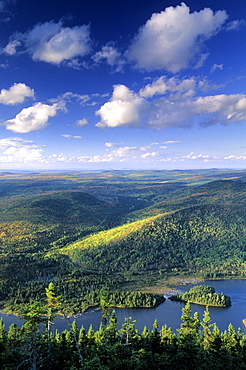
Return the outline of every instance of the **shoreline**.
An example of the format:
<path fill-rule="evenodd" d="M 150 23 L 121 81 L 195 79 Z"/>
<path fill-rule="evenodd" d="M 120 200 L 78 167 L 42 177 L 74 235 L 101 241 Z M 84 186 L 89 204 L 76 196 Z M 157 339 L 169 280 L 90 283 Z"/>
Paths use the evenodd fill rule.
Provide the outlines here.
<path fill-rule="evenodd" d="M 157 304 L 158 305 L 165 302 L 165 299 L 167 299 L 171 296 L 179 292 L 178 287 L 179 287 L 191 284 L 198 284 L 202 282 L 210 281 L 214 281 L 239 280 L 246 280 L 246 278 L 240 278 L 242 277 L 226 279 L 221 278 L 211 279 L 205 279 L 197 277 L 177 276 L 178 277 L 172 276 L 174 277 L 170 277 L 165 281 L 161 282 L 154 286 L 146 286 L 144 289 L 142 286 L 142 290 L 148 293 L 153 293 L 163 295 L 164 301 Z M 85 313 L 91 310 L 97 310 L 101 307 L 95 306 L 89 307 L 83 312 L 72 315 L 68 315 L 69 318 L 75 318 L 81 316 Z M 13 315 L 20 318 L 19 314 L 4 308 L 0 309 L 0 313 L 8 315 Z M 156 305 L 151 307 L 141 306 L 137 307 L 115 306 L 111 308 L 134 308 L 138 309 L 145 308 L 155 308 Z M 190 302 L 192 303 L 202 305 L 204 306 L 206 304 L 201 304 L 194 302 Z M 228 307 L 226 306 L 213 306 L 216 307 Z M 57 314 L 61 317 L 62 315 Z"/>

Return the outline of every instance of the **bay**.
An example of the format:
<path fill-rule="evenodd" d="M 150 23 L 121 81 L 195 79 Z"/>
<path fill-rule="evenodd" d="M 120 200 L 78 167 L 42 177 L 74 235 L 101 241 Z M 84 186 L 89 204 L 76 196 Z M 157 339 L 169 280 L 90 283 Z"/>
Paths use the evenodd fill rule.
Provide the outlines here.
<path fill-rule="evenodd" d="M 217 324 L 221 331 L 226 330 L 231 322 L 236 329 L 241 328 L 246 335 L 246 329 L 242 321 L 246 316 L 246 280 L 222 280 L 220 281 L 211 281 L 203 282 L 202 284 L 213 286 L 218 294 L 221 292 L 231 297 L 232 306 L 227 308 L 209 307 L 212 322 Z M 180 327 L 181 321 L 182 309 L 185 303 L 173 302 L 168 299 L 163 303 L 155 308 L 141 308 L 116 309 L 116 314 L 118 321 L 118 328 L 120 328 L 125 318 L 130 317 L 136 321 L 135 326 L 141 332 L 145 326 L 151 330 L 155 319 L 157 319 L 160 327 L 165 324 L 174 331 Z M 83 325 L 87 331 L 91 323 L 95 331 L 98 329 L 101 321 L 101 309 L 96 310 L 91 310 L 77 317 L 76 321 L 79 328 Z M 17 316 L 0 313 L 0 318 L 2 316 L 6 330 L 13 321 L 17 326 L 21 326 L 23 322 Z M 52 330 L 58 329 L 60 331 L 70 328 L 68 322 L 63 318 L 58 317 L 54 322 L 52 326 Z M 191 305 L 192 313 L 198 312 L 202 320 L 205 307 L 193 304 Z M 190 289 L 193 285 L 184 285 L 175 287 L 176 291 L 185 291 Z M 73 322 L 74 318 L 69 318 L 69 323 Z"/>

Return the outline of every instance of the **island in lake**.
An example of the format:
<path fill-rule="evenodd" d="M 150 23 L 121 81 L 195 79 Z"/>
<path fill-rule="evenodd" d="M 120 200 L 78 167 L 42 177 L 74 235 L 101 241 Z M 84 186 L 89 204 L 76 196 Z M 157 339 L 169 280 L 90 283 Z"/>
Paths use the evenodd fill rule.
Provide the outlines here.
<path fill-rule="evenodd" d="M 214 288 L 210 286 L 202 285 L 198 285 L 200 286 L 196 286 L 192 287 L 189 291 L 183 293 L 179 293 L 175 295 L 172 295 L 169 299 L 173 301 L 180 301 L 193 303 L 201 305 L 221 307 L 227 307 L 231 306 L 231 300 L 229 296 L 225 295 L 222 293 L 216 293 Z"/>

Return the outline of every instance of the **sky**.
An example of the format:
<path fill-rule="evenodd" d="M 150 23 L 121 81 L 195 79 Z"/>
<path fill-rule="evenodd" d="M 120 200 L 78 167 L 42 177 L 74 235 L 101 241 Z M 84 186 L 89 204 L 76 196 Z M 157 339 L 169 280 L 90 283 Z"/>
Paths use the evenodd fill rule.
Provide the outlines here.
<path fill-rule="evenodd" d="M 152 170 L 219 168 L 246 169 L 246 0 L 188 0 L 184 2 L 163 0 L 66 0 L 0 0 L 0 171 L 11 170 Z"/>

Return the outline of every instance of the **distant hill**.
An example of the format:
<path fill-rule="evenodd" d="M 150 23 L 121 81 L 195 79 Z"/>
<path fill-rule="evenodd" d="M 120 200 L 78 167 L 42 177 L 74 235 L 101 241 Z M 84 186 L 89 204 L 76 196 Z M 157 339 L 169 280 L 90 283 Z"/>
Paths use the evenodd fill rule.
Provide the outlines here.
<path fill-rule="evenodd" d="M 161 213 L 173 211 L 193 206 L 210 204 L 227 205 L 233 205 L 246 204 L 246 182 L 230 180 L 218 180 L 194 187 L 188 187 L 177 189 L 169 193 L 161 195 L 158 195 L 153 199 L 154 203 L 150 206 L 128 214 L 125 220 L 127 222 L 157 215 Z"/>
<path fill-rule="evenodd" d="M 85 235 L 112 227 L 121 223 L 121 219 L 127 214 L 134 209 L 138 209 L 149 203 L 141 199 L 133 198 L 129 197 L 125 199 L 122 197 L 113 202 L 105 201 L 85 192 L 73 190 L 75 191 L 58 191 L 48 192 L 39 195 L 27 194 L 2 198 L 0 202 L 1 209 L 0 218 L 0 241 L 3 247 L 16 248 L 16 250 L 37 246 L 37 248 L 49 248 L 50 244 L 57 241 L 59 245 L 63 245 Z"/>

